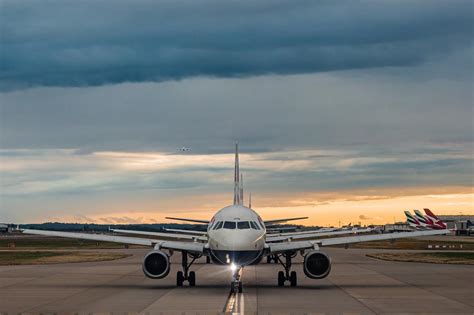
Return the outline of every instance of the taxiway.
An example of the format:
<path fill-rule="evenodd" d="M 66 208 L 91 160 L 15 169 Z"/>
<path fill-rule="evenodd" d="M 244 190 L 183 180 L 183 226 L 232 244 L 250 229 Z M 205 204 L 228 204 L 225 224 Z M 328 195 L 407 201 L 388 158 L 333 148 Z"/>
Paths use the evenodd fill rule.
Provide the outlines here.
<path fill-rule="evenodd" d="M 197 287 L 175 287 L 177 264 L 173 263 L 169 277 L 159 280 L 152 280 L 145 277 L 141 269 L 141 260 L 147 250 L 137 249 L 119 250 L 134 254 L 128 258 L 107 262 L 28 266 L 0 266 L 0 313 L 100 313 L 112 313 L 214 314 L 229 311 L 251 314 L 323 313 L 328 314 L 353 313 L 367 314 L 398 313 L 427 313 L 472 314 L 474 310 L 474 266 L 392 262 L 376 260 L 364 255 L 377 250 L 343 249 L 325 249 L 331 255 L 333 262 L 331 274 L 323 280 L 307 279 L 302 271 L 301 259 L 295 262 L 294 267 L 298 274 L 298 287 L 277 287 L 277 272 L 282 268 L 276 264 L 262 264 L 245 268 L 243 276 L 244 293 L 236 296 L 229 295 L 230 272 L 227 267 L 205 264 L 204 258 L 192 266 L 197 275 Z M 179 262 L 179 253 L 173 257 L 173 262 Z"/>

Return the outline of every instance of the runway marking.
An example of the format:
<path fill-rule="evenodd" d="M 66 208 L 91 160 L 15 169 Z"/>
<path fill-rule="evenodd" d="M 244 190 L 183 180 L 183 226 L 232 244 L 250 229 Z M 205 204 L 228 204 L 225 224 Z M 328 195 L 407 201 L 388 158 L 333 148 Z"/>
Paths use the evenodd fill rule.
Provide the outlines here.
<path fill-rule="evenodd" d="M 238 291 L 235 292 L 231 289 L 223 310 L 224 314 L 244 314 L 244 294 L 242 293 L 238 293 Z M 240 271 L 240 277 L 242 281 L 243 273 L 243 268 L 241 268 Z"/>
<path fill-rule="evenodd" d="M 237 297 L 238 293 L 232 292 L 232 291 L 230 292 L 225 305 L 223 311 L 225 314 L 233 314 L 235 313 Z"/>
<path fill-rule="evenodd" d="M 245 302 L 243 293 L 233 292 L 231 290 L 228 297 L 225 305 L 223 311 L 226 314 L 244 314 L 244 308 Z"/>

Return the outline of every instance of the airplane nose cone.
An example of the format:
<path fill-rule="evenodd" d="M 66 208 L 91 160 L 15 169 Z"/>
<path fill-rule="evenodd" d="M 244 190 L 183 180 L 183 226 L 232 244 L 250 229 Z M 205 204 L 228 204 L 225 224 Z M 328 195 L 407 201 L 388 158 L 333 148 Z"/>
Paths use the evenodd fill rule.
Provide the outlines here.
<path fill-rule="evenodd" d="M 260 238 L 262 237 L 256 233 L 248 233 L 251 231 L 245 230 L 238 231 L 228 231 L 216 240 L 217 244 L 211 248 L 211 251 L 213 259 L 216 263 L 227 264 L 233 263 L 237 265 L 246 265 L 251 264 L 259 259 L 262 255 L 263 243 Z"/>
<path fill-rule="evenodd" d="M 219 248 L 229 250 L 258 250 L 258 236 L 254 235 L 254 233 L 243 233 L 239 230 L 226 233 L 225 237 L 219 240 Z"/>

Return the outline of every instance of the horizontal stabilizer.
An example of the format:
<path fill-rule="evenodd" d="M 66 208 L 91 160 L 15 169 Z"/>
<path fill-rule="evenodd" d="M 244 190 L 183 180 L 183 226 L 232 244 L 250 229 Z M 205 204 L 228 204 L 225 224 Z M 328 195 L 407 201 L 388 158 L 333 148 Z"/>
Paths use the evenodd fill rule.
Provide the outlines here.
<path fill-rule="evenodd" d="M 298 220 L 308 219 L 308 217 L 297 217 L 293 218 L 286 218 L 282 219 L 268 220 L 264 221 L 265 225 L 271 225 L 275 224 L 282 223 L 289 221 L 293 221 Z"/>
<path fill-rule="evenodd" d="M 169 217 L 165 217 L 166 219 L 182 221 L 193 222 L 198 223 L 209 224 L 209 220 L 201 220 L 195 219 L 183 218 Z"/>
<path fill-rule="evenodd" d="M 199 235 L 203 235 L 207 234 L 207 232 L 194 230 L 175 229 L 170 229 L 166 228 L 163 230 L 170 232 L 174 232 L 186 234 Z"/>

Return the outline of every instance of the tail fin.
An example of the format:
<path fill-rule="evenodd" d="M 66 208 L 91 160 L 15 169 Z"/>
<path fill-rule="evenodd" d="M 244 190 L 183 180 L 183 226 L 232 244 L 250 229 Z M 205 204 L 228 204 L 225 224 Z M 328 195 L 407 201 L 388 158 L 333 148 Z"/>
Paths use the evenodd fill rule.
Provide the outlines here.
<path fill-rule="evenodd" d="M 420 223 L 423 227 L 424 226 L 430 223 L 428 221 L 425 217 L 419 210 L 414 210 L 415 216 L 416 218 Z"/>
<path fill-rule="evenodd" d="M 243 206 L 244 201 L 244 197 L 243 180 L 243 174 L 241 174 L 240 179 L 240 192 L 239 190 L 240 196 L 240 201 Z"/>
<path fill-rule="evenodd" d="M 242 205 L 241 194 L 240 177 L 239 162 L 238 147 L 238 143 L 236 143 L 235 146 L 235 158 L 234 179 L 234 199 L 233 204 L 236 205 Z"/>
<path fill-rule="evenodd" d="M 430 209 L 427 208 L 424 208 L 424 213 L 425 211 L 426 215 L 436 220 L 440 220 L 439 219 Z"/>
<path fill-rule="evenodd" d="M 420 226 L 420 222 L 408 211 L 404 211 L 405 214 L 407 219 L 407 223 L 412 227 L 419 228 Z"/>
<path fill-rule="evenodd" d="M 446 229 L 447 227 L 447 225 L 440 219 L 429 209 L 425 208 L 424 211 L 426 214 L 425 218 L 428 220 L 432 221 L 432 223 L 430 225 L 431 228 L 438 229 Z"/>

